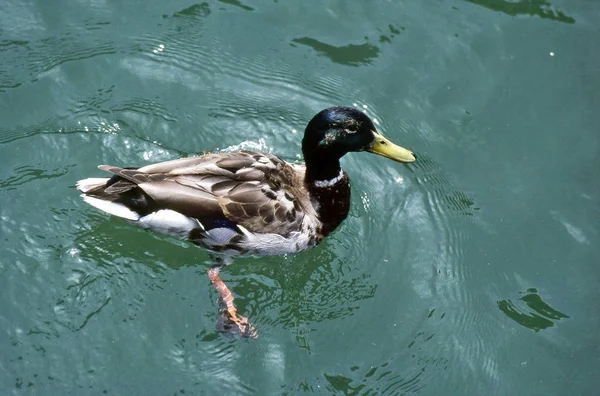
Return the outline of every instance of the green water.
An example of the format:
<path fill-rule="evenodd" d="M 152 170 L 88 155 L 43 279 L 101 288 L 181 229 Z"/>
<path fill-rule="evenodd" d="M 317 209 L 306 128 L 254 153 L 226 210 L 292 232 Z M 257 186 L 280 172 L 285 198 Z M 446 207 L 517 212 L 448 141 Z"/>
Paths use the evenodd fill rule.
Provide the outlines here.
<path fill-rule="evenodd" d="M 223 0 L 200 3 L 185 1 L 1 1 L 0 5 L 0 395 L 328 394 L 591 395 L 600 393 L 599 287 L 600 155 L 600 3 L 588 0 L 556 0 L 412 2 Z M 363 107 L 390 139 L 415 151 L 419 161 L 408 166 L 363 153 L 350 154 L 341 161 L 352 181 L 352 214 L 335 233 L 315 249 L 295 256 L 239 259 L 221 274 L 233 291 L 241 313 L 250 318 L 260 333 L 257 340 L 228 339 L 215 331 L 216 294 L 206 277 L 208 254 L 198 248 L 134 228 L 83 203 L 73 186 L 79 178 L 104 176 L 96 164 L 137 166 L 210 150 L 245 148 L 268 150 L 290 160 L 298 159 L 303 126 L 318 110 L 336 104 Z"/>

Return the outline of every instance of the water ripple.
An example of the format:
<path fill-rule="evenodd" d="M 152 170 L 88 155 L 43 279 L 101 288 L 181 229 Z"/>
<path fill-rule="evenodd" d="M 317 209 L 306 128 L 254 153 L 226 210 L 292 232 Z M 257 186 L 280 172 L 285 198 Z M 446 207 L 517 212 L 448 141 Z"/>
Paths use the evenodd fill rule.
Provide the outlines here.
<path fill-rule="evenodd" d="M 112 41 L 100 39 L 93 43 L 83 42 L 78 32 L 67 32 L 57 36 L 31 41 L 25 41 L 5 40 L 0 42 L 0 56 L 8 60 L 0 67 L 0 93 L 7 89 L 16 88 L 27 82 L 35 81 L 43 74 L 64 63 L 117 53 L 117 49 Z"/>
<path fill-rule="evenodd" d="M 418 332 L 404 348 L 392 344 L 390 347 L 394 348 L 394 357 L 382 362 L 374 362 L 370 359 L 361 359 L 357 364 L 347 363 L 346 368 L 337 363 L 335 369 L 327 369 L 323 374 L 325 388 L 329 393 L 354 394 L 368 395 L 373 394 L 397 394 L 418 393 L 426 388 L 432 377 L 440 375 L 449 369 L 451 363 L 443 350 L 435 351 L 435 334 L 425 330 Z M 286 385 L 282 387 L 283 394 L 292 394 L 300 392 L 322 393 L 320 377 Z M 434 314 L 432 310 L 426 319 L 430 319 Z"/>
<path fill-rule="evenodd" d="M 359 263 L 354 264 L 355 260 L 343 262 L 332 253 L 332 248 L 325 245 L 313 251 L 286 259 L 262 258 L 246 264 L 246 259 L 236 260 L 233 266 L 223 272 L 223 279 L 232 290 L 240 313 L 249 318 L 259 331 L 259 338 L 264 330 L 269 333 L 282 328 L 293 333 L 297 343 L 300 347 L 310 351 L 311 346 L 307 337 L 313 330 L 315 325 L 322 322 L 337 322 L 352 315 L 361 306 L 363 301 L 374 298 L 377 287 L 371 282 Z"/>
<path fill-rule="evenodd" d="M 59 178 L 67 174 L 74 165 L 71 164 L 60 168 L 47 169 L 26 165 L 17 167 L 12 170 L 11 175 L 5 179 L 0 179 L 0 188 L 7 191 L 14 190 L 19 186 L 31 182 L 44 179 L 52 179 Z"/>

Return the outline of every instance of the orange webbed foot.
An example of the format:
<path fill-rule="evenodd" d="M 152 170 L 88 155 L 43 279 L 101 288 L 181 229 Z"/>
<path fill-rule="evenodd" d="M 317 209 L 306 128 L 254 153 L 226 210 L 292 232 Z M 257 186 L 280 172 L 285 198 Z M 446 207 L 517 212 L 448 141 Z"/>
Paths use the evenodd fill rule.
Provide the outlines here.
<path fill-rule="evenodd" d="M 244 338 L 251 338 L 256 339 L 258 336 L 256 328 L 248 322 L 248 319 L 240 315 L 232 314 L 227 310 L 221 310 L 217 317 L 217 323 L 216 327 L 217 331 L 234 336 L 238 336 Z"/>

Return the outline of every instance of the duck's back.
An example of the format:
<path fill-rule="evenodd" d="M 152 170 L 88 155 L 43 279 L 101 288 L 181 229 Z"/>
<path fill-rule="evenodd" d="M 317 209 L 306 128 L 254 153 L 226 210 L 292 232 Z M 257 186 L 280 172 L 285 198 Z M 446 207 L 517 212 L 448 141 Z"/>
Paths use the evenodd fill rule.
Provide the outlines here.
<path fill-rule="evenodd" d="M 110 179 L 84 179 L 78 185 L 87 202 L 109 213 L 135 221 L 137 225 L 159 232 L 183 236 L 214 251 L 233 250 L 258 254 L 276 254 L 301 250 L 317 242 L 316 233 L 319 223 L 304 185 L 303 167 L 291 165 L 271 154 L 246 151 L 232 153 L 209 154 L 199 157 L 184 158 L 133 169 L 105 166 L 99 167 L 115 175 Z"/>

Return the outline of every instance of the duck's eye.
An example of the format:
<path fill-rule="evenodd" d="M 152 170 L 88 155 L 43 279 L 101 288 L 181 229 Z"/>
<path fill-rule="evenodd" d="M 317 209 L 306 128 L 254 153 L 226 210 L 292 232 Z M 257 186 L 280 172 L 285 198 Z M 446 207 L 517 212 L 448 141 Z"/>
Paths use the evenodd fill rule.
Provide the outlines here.
<path fill-rule="evenodd" d="M 351 124 L 346 127 L 346 130 L 351 133 L 353 133 L 357 131 L 358 130 L 358 126 L 355 124 Z"/>

